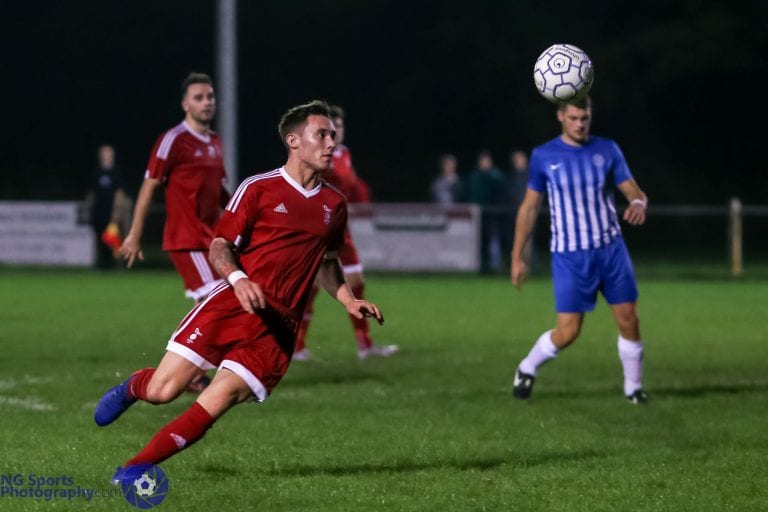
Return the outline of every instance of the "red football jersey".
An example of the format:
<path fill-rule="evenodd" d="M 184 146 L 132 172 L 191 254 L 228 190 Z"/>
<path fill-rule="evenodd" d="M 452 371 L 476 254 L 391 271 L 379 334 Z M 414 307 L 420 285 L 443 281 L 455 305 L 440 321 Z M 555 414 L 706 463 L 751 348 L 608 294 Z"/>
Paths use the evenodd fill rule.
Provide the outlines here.
<path fill-rule="evenodd" d="M 322 181 L 313 190 L 306 190 L 288 175 L 283 167 L 273 171 L 255 175 L 245 180 L 233 194 L 217 226 L 216 236 L 227 239 L 235 245 L 241 266 L 251 280 L 259 284 L 272 306 L 279 310 L 288 310 L 294 315 L 300 315 L 303 311 L 322 259 L 326 252 L 338 250 L 342 246 L 347 217 L 346 203 L 342 194 Z"/>
<path fill-rule="evenodd" d="M 204 136 L 193 131 L 185 122 L 183 122 L 159 136 L 152 151 L 145 177 L 157 179 L 163 183 L 165 189 L 166 211 L 166 220 L 163 237 L 163 250 L 207 250 L 211 243 L 222 202 L 222 185 L 226 178 L 220 139 L 213 131 Z"/>
<path fill-rule="evenodd" d="M 353 167 L 349 148 L 342 144 L 339 144 L 334 151 L 330 168 L 323 173 L 323 178 L 338 189 L 345 195 L 348 202 L 353 203 L 369 201 L 368 187 L 359 177 Z"/>

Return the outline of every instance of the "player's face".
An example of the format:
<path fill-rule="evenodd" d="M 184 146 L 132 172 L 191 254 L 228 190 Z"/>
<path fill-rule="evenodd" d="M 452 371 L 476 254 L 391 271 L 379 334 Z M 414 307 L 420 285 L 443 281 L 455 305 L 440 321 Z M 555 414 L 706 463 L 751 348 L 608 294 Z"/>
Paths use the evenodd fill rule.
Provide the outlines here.
<path fill-rule="evenodd" d="M 333 123 L 336 129 L 337 134 L 336 137 L 336 143 L 341 145 L 344 141 L 345 135 L 345 126 L 344 121 L 341 117 L 333 118 Z"/>
<path fill-rule="evenodd" d="M 336 140 L 337 133 L 334 125 L 329 118 L 319 115 L 310 115 L 308 118 L 300 135 L 298 149 L 298 155 L 303 162 L 316 171 L 322 171 L 329 168 L 334 151 L 336 147 Z"/>
<path fill-rule="evenodd" d="M 182 101 L 182 107 L 188 116 L 198 123 L 206 125 L 210 124 L 215 114 L 216 102 L 214 91 L 212 85 L 201 83 L 196 83 L 189 86 L 185 95 Z"/>
<path fill-rule="evenodd" d="M 557 115 L 558 119 L 561 124 L 564 138 L 568 142 L 575 144 L 582 144 L 588 141 L 591 122 L 591 109 L 582 109 L 569 104 L 565 110 L 558 110 Z"/>

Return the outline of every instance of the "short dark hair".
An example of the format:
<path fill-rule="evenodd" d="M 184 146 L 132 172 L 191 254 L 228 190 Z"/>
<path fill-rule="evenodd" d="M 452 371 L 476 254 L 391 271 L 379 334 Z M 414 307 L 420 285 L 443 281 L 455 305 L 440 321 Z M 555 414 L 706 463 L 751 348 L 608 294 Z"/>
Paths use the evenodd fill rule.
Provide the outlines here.
<path fill-rule="evenodd" d="M 587 110 L 592 108 L 592 103 L 591 99 L 589 95 L 585 95 L 575 99 L 558 103 L 558 111 L 565 111 L 568 106 L 573 106 L 580 109 Z"/>
<path fill-rule="evenodd" d="M 182 99 L 184 98 L 190 85 L 200 83 L 207 84 L 213 86 L 213 82 L 210 76 L 204 73 L 196 72 L 190 72 L 187 76 L 182 82 L 181 87 L 181 93 Z"/>
<path fill-rule="evenodd" d="M 332 119 L 341 118 L 343 121 L 346 118 L 344 110 L 340 106 L 336 105 L 329 106 L 330 110 L 331 117 Z"/>
<path fill-rule="evenodd" d="M 294 130 L 299 126 L 306 122 L 310 115 L 319 115 L 331 118 L 331 113 L 330 108 L 326 102 L 322 100 L 314 100 L 310 102 L 292 107 L 281 117 L 278 127 L 278 131 L 282 141 L 285 145 L 285 138 L 288 133 Z"/>

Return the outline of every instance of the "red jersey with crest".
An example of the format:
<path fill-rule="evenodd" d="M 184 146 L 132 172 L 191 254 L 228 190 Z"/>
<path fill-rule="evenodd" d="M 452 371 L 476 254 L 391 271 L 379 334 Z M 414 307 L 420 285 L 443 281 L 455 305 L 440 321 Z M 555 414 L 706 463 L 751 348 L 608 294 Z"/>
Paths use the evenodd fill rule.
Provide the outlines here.
<path fill-rule="evenodd" d="M 157 179 L 164 185 L 166 205 L 166 220 L 163 237 L 163 250 L 207 250 L 211 243 L 222 203 L 225 199 L 222 185 L 226 178 L 220 139 L 213 131 L 203 135 L 196 133 L 185 121 L 160 135 L 153 148 L 145 177 Z"/>
<path fill-rule="evenodd" d="M 368 202 L 369 198 L 368 186 L 360 178 L 354 169 L 351 159 L 351 154 L 347 146 L 339 143 L 333 153 L 331 167 L 323 173 L 323 178 L 342 192 L 349 203 Z"/>
<path fill-rule="evenodd" d="M 338 250 L 341 246 L 347 221 L 346 201 L 341 193 L 321 180 L 315 189 L 306 190 L 288 175 L 284 167 L 270 172 L 255 175 L 245 180 L 233 194 L 217 226 L 216 235 L 233 243 L 241 266 L 251 280 L 258 283 L 273 308 L 297 316 L 303 311 L 322 259 L 326 252 Z"/>

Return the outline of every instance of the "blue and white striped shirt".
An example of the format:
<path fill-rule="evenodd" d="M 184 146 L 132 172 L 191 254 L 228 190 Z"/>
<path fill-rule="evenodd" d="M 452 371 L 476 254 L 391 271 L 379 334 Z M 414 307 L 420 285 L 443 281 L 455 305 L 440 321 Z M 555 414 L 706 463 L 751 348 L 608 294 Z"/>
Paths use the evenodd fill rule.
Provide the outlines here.
<path fill-rule="evenodd" d="M 591 135 L 588 142 L 581 146 L 570 146 L 558 137 L 534 149 L 531 156 L 528 188 L 541 193 L 547 192 L 551 218 L 551 236 L 550 251 L 559 253 L 595 249 L 606 245 L 622 235 L 614 203 L 613 187 L 633 177 L 617 144 L 612 140 Z"/>

